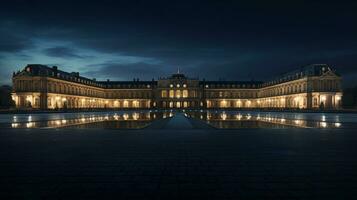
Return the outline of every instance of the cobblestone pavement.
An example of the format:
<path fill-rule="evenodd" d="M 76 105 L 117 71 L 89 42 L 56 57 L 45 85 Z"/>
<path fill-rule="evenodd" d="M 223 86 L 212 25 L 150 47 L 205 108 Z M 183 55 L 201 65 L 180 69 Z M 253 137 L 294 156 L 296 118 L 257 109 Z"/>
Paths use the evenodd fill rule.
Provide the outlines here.
<path fill-rule="evenodd" d="M 344 129 L 325 130 L 321 129 L 253 129 L 229 130 L 203 129 L 181 130 L 177 129 L 147 130 L 120 130 L 74 129 L 18 130 L 0 130 L 0 199 L 147 199 L 355 199 L 357 192 L 357 136 L 354 130 Z"/>

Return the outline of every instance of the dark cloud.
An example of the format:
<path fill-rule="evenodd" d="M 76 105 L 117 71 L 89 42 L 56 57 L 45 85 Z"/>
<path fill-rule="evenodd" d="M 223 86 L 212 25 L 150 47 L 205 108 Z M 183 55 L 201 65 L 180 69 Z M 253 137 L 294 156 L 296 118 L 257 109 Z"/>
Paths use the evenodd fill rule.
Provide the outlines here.
<path fill-rule="evenodd" d="M 142 80 L 150 80 L 153 78 L 158 78 L 158 76 L 165 76 L 168 74 L 172 73 L 171 68 L 158 64 L 150 64 L 141 62 L 135 63 L 124 64 L 112 62 L 107 62 L 109 63 L 105 63 L 90 65 L 86 67 L 90 70 L 82 74 L 90 77 L 96 75 L 92 78 L 101 77 L 105 78 L 107 77 L 113 80 L 129 80 L 133 78 L 139 78 Z"/>
<path fill-rule="evenodd" d="M 12 34 L 4 32 L 0 29 L 0 53 L 14 53 L 19 52 L 26 49 L 31 49 L 29 48 L 33 47 L 33 44 L 29 38 L 20 37 L 15 35 L 16 34 Z"/>
<path fill-rule="evenodd" d="M 48 48 L 44 50 L 43 51 L 44 54 L 51 57 L 69 58 L 86 58 L 87 56 L 80 55 L 73 49 L 67 47 L 61 46 L 60 47 L 56 47 Z"/>

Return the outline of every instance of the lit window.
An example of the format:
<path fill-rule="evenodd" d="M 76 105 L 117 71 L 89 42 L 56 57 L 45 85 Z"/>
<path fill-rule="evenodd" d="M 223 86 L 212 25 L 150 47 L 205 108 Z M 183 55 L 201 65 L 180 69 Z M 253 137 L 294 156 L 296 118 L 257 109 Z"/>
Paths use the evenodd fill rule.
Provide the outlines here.
<path fill-rule="evenodd" d="M 171 89 L 173 86 L 173 84 L 170 84 Z"/>
<path fill-rule="evenodd" d="M 186 102 L 187 101 L 183 102 L 183 107 L 187 108 L 188 107 L 188 103 Z"/>
<path fill-rule="evenodd" d="M 161 92 L 161 96 L 162 98 L 166 98 L 167 96 L 167 91 L 166 90 L 162 90 Z"/>
<path fill-rule="evenodd" d="M 174 90 L 170 90 L 169 92 L 169 96 L 170 98 L 174 98 Z"/>
<path fill-rule="evenodd" d="M 180 84 L 177 84 L 177 87 L 180 87 Z"/>
<path fill-rule="evenodd" d="M 123 103 L 123 107 L 126 108 L 130 107 L 129 106 L 129 102 L 125 100 Z"/>
<path fill-rule="evenodd" d="M 223 108 L 227 107 L 227 101 L 223 100 L 224 101 L 220 101 L 220 107 Z"/>
<path fill-rule="evenodd" d="M 187 87 L 187 85 L 185 84 L 183 84 L 183 87 Z"/>
<path fill-rule="evenodd" d="M 188 96 L 188 90 L 183 90 L 183 95 L 182 93 L 183 98 L 187 98 Z"/>
<path fill-rule="evenodd" d="M 135 100 L 134 102 L 133 100 L 133 106 L 134 108 L 138 108 L 139 106 L 139 101 Z"/>
<path fill-rule="evenodd" d="M 176 98 L 181 98 L 181 91 L 180 90 L 176 90 Z"/>

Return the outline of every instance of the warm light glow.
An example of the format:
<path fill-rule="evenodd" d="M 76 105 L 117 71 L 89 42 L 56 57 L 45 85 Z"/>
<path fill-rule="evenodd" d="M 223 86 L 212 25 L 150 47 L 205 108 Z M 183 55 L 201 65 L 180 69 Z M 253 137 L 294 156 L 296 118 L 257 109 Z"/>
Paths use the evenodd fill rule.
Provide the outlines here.
<path fill-rule="evenodd" d="M 227 107 L 227 101 L 226 100 L 222 100 L 220 103 L 220 107 Z"/>
<path fill-rule="evenodd" d="M 221 116 L 222 120 L 226 120 L 227 116 L 227 114 L 226 113 L 222 113 Z"/>
<path fill-rule="evenodd" d="M 239 107 L 241 107 L 241 101 L 239 100 L 236 101 L 236 106 Z"/>
<path fill-rule="evenodd" d="M 183 90 L 183 95 L 182 93 L 183 98 L 187 98 L 188 96 L 188 90 Z"/>
<path fill-rule="evenodd" d="M 320 122 L 320 124 L 322 128 L 326 128 L 327 127 L 327 123 L 325 122 Z"/>
<path fill-rule="evenodd" d="M 186 102 L 187 101 L 183 102 L 183 107 L 187 108 L 188 107 L 188 103 Z"/>
<path fill-rule="evenodd" d="M 130 107 L 129 106 L 129 103 L 126 99 L 123 103 L 123 107 L 126 108 Z"/>
<path fill-rule="evenodd" d="M 115 113 L 113 117 L 114 117 L 115 120 L 119 120 L 119 116 Z"/>
<path fill-rule="evenodd" d="M 181 96 L 181 91 L 180 90 L 176 90 L 176 98 L 180 98 Z"/>
<path fill-rule="evenodd" d="M 335 123 L 335 125 L 334 123 L 335 127 L 339 128 L 341 125 L 341 123 Z"/>
<path fill-rule="evenodd" d="M 174 90 L 170 90 L 169 92 L 169 96 L 170 98 L 174 98 Z"/>
<path fill-rule="evenodd" d="M 321 96 L 321 101 L 326 101 L 326 96 Z"/>
<path fill-rule="evenodd" d="M 251 119 L 251 115 L 249 113 L 247 116 L 248 121 L 249 120 Z"/>
<path fill-rule="evenodd" d="M 322 115 L 321 119 L 322 121 L 326 121 L 326 116 L 324 115 Z"/>
<path fill-rule="evenodd" d="M 241 114 L 237 114 L 236 116 L 237 120 L 241 120 L 242 119 L 242 115 Z"/>
<path fill-rule="evenodd" d="M 136 113 L 136 112 L 132 114 L 133 121 L 134 120 L 138 120 L 139 116 L 139 113 Z"/>
<path fill-rule="evenodd" d="M 139 108 L 139 101 L 135 100 L 132 102 L 134 108 Z"/>
<path fill-rule="evenodd" d="M 26 127 L 28 128 L 32 128 L 34 125 L 34 123 L 32 122 L 28 122 L 30 123 L 26 123 Z"/>
<path fill-rule="evenodd" d="M 124 120 L 128 120 L 129 116 L 126 112 L 124 115 L 123 113 L 123 116 Z"/>

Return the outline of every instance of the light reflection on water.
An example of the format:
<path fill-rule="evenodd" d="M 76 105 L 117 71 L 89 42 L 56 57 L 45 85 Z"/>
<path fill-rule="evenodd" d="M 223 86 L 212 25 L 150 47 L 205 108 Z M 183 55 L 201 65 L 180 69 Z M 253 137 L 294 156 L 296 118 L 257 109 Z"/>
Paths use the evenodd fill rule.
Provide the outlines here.
<path fill-rule="evenodd" d="M 16 115 L 8 117 L 8 122 L 0 123 L 0 128 L 61 128 L 65 127 L 78 128 L 116 128 L 129 129 L 142 128 L 148 126 L 153 120 L 169 118 L 174 116 L 174 111 L 170 110 L 163 111 L 153 110 L 143 111 L 132 111 L 92 113 L 77 113 L 69 115 L 48 114 L 44 115 L 33 114 L 27 115 Z M 217 128 L 233 129 L 236 128 L 292 128 L 296 127 L 301 128 L 320 128 L 324 129 L 331 128 L 356 128 L 357 122 L 346 122 L 346 118 L 340 118 L 339 115 L 327 114 L 315 114 L 314 118 L 309 118 L 305 115 L 301 113 L 281 113 L 253 112 L 206 110 L 188 110 L 182 111 L 186 117 L 200 119 Z"/>
<path fill-rule="evenodd" d="M 153 120 L 158 119 L 172 117 L 174 112 L 170 111 L 158 112 L 146 111 L 140 112 L 129 112 L 125 113 L 103 114 L 99 114 L 83 115 L 80 117 L 75 118 L 50 120 L 33 121 L 31 115 L 27 117 L 27 121 L 18 122 L 16 116 L 13 117 L 12 123 L 0 123 L 0 128 L 61 128 L 65 127 L 78 128 L 112 128 L 135 129 L 142 128 L 150 124 Z"/>
<path fill-rule="evenodd" d="M 276 115 L 266 114 L 257 113 L 253 115 L 250 113 L 246 113 L 218 111 L 210 111 L 202 112 L 188 111 L 186 113 L 188 117 L 199 119 L 204 121 L 216 128 L 224 129 L 245 128 L 293 128 L 291 127 L 300 128 L 340 128 L 344 126 L 337 120 L 337 122 L 326 122 L 326 116 L 322 115 L 320 121 L 316 120 L 305 120 L 298 118 L 289 118 L 277 117 Z"/>

